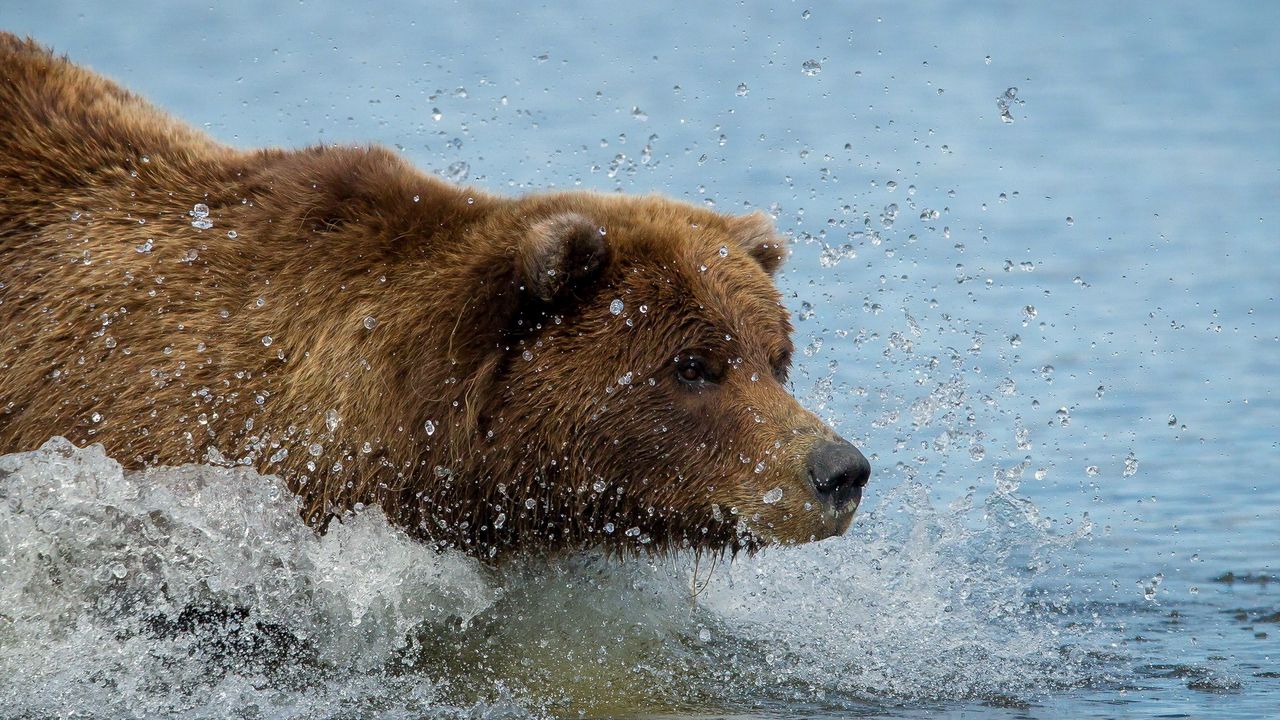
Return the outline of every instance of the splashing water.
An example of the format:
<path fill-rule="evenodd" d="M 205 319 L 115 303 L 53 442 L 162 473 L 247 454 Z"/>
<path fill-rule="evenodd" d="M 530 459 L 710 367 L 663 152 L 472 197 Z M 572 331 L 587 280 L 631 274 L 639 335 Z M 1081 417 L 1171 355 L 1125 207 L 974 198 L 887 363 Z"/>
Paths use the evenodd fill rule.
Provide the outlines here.
<path fill-rule="evenodd" d="M 911 482 L 896 489 L 845 538 L 720 562 L 685 556 L 612 560 L 599 554 L 517 559 L 496 568 L 410 540 L 373 509 L 334 523 L 322 538 L 301 522 L 296 502 L 277 480 L 243 468 L 188 466 L 126 473 L 97 446 L 81 449 L 56 438 L 37 451 L 0 457 L 0 700 L 0 706 L 37 716 L 92 708 L 91 716 L 182 714 L 197 718 L 249 712 L 315 716 L 393 712 L 415 715 L 473 711 L 524 714 L 750 706 L 763 697 L 825 707 L 880 701 L 1025 698 L 1088 681 L 1089 668 L 1078 648 L 1086 632 L 1055 621 L 1051 605 L 1029 599 L 1038 570 L 1072 539 L 1051 536 L 1030 501 L 1016 495 L 1017 481 L 1004 482 L 978 507 L 970 496 L 944 511 L 933 510 L 924 486 Z"/>

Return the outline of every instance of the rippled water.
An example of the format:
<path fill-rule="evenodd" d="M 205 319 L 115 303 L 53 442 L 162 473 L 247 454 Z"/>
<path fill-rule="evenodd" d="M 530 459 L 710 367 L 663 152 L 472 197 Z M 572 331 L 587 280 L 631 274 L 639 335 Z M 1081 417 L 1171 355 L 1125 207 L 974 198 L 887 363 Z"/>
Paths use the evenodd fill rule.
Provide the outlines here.
<path fill-rule="evenodd" d="M 1175 2 L 1137 9 L 1109 3 L 890 3 L 835 7 L 750 3 L 697 13 L 636 3 L 584 8 L 303 3 L 270 12 L 245 1 L 192 10 L 127 1 L 103 5 L 46 4 L 0 10 L 0 26 L 34 36 L 115 77 L 219 137 L 245 145 L 379 140 L 453 179 L 508 193 L 553 186 L 662 192 L 729 210 L 764 206 L 797 241 L 782 283 L 798 322 L 798 393 L 871 454 L 877 470 L 866 509 L 847 537 L 714 566 L 688 558 L 527 560 L 497 570 L 405 540 L 373 510 L 314 538 L 274 479 L 211 465 L 125 474 L 99 451 L 60 444 L 0 459 L 0 714 L 7 716 L 510 716 L 545 715 L 1006 717 L 1263 717 L 1280 708 L 1280 447 L 1280 307 L 1276 304 L 1280 191 L 1280 11 L 1268 4 Z"/>

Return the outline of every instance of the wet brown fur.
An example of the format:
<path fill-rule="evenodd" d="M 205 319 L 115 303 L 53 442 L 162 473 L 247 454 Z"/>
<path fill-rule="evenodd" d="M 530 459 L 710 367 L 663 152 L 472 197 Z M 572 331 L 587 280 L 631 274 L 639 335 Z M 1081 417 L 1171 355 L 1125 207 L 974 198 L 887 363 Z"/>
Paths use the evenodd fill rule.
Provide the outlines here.
<path fill-rule="evenodd" d="M 53 435 L 100 444 L 128 467 L 223 460 L 281 475 L 303 500 L 307 519 L 319 526 L 361 504 L 379 504 L 395 522 L 422 538 L 490 555 L 516 548 L 576 547 L 736 549 L 769 540 L 801 541 L 842 531 L 849 521 L 814 508 L 803 465 L 808 448 L 831 431 L 797 404 L 774 375 L 789 362 L 791 327 L 770 276 L 782 259 L 782 246 L 765 215 L 732 217 L 668 199 L 571 192 L 503 198 L 424 175 L 381 146 L 240 151 L 216 142 L 98 75 L 11 34 L 0 34 L 0 453 L 34 448 Z M 719 386 L 685 387 L 672 372 L 676 355 L 697 348 L 725 371 Z M 199 202 L 210 207 L 211 229 L 193 228 L 191 210 Z M 784 489 L 782 501 L 767 505 L 761 498 L 774 487 Z"/>

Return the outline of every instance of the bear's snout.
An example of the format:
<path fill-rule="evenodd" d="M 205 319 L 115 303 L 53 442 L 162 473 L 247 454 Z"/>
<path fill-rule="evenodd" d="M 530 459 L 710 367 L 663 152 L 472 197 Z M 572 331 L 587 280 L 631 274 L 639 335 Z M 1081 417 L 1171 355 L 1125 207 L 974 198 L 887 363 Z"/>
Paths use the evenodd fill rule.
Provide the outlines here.
<path fill-rule="evenodd" d="M 860 501 L 863 489 L 869 480 L 871 469 L 869 461 L 856 447 L 841 438 L 820 441 L 808 454 L 806 464 L 808 477 L 818 498 L 839 512 L 848 507 L 855 507 Z"/>

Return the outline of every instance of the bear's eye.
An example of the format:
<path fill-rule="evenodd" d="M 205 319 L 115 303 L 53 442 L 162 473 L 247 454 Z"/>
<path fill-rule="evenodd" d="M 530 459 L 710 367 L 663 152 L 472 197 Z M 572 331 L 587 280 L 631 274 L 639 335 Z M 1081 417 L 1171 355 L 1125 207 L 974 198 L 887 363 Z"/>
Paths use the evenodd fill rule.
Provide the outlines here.
<path fill-rule="evenodd" d="M 695 355 L 683 355 L 676 358 L 675 369 L 677 378 L 684 383 L 690 385 L 698 385 L 709 382 L 714 382 L 718 380 L 703 358 Z"/>

